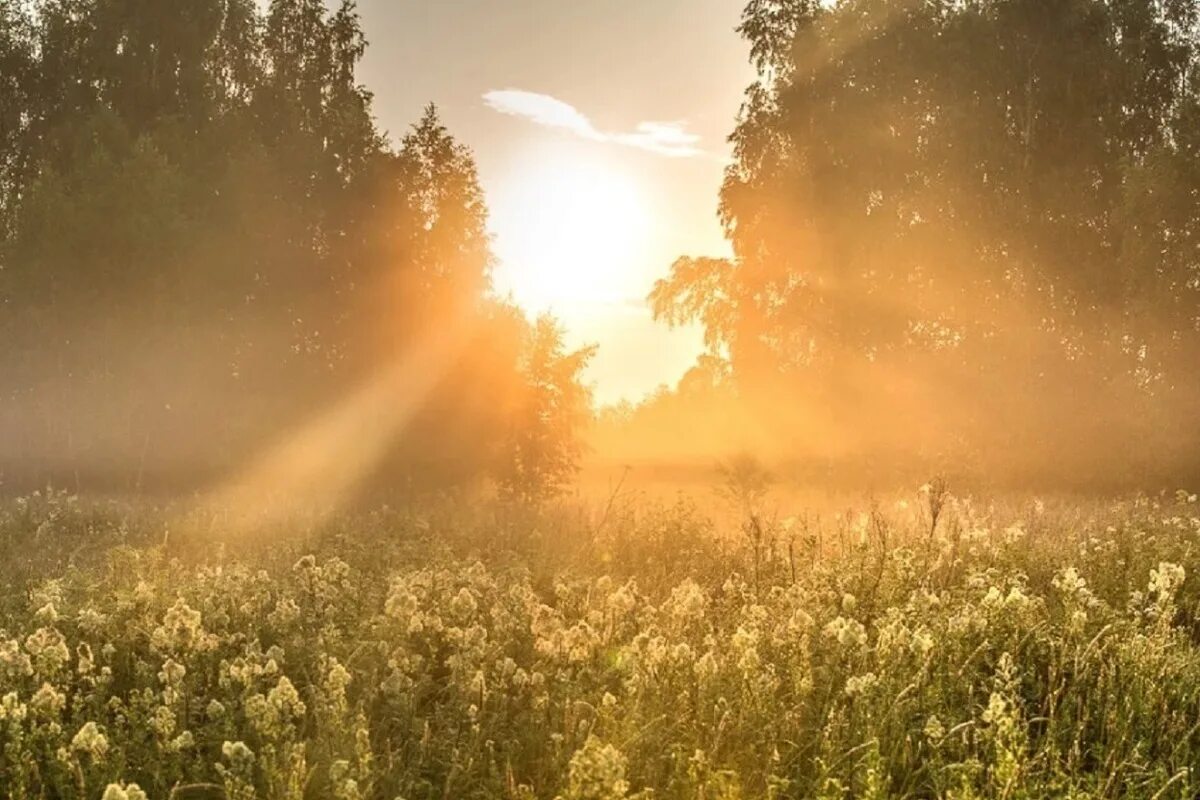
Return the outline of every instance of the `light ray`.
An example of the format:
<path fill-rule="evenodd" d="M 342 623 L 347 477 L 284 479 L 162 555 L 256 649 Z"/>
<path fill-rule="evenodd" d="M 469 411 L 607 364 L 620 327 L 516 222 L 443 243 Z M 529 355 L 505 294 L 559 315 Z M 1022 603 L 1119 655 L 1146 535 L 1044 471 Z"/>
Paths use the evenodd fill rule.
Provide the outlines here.
<path fill-rule="evenodd" d="M 381 369 L 361 387 L 267 449 L 233 477 L 209 493 L 199 504 L 199 510 L 235 533 L 269 526 L 302 514 L 307 519 L 319 519 L 336 510 L 376 468 L 467 343 L 473 327 L 467 318 L 449 319 L 437 330 L 414 344 L 388 368 Z"/>

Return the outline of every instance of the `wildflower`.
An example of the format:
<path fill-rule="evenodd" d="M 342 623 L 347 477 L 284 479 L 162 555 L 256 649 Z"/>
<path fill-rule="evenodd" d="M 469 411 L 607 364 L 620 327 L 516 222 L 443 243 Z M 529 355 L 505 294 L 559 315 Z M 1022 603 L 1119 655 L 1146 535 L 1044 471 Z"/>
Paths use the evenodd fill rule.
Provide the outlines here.
<path fill-rule="evenodd" d="M 357 780 L 352 775 L 350 762 L 344 759 L 335 760 L 330 766 L 329 774 L 334 800 L 359 800 L 361 794 Z"/>
<path fill-rule="evenodd" d="M 267 700 L 271 707 L 279 714 L 281 718 L 300 717 L 304 715 L 306 708 L 293 684 L 286 676 L 281 676 L 276 686 L 270 690 L 267 696 Z"/>
<path fill-rule="evenodd" d="M 993 725 L 997 725 L 1006 722 L 1009 716 L 1008 702 L 1002 694 L 998 692 L 992 692 L 989 697 L 988 705 L 981 715 L 982 720 L 987 723 Z"/>
<path fill-rule="evenodd" d="M 719 667 L 717 660 L 713 652 L 709 650 L 697 660 L 693 668 L 696 677 L 702 681 L 710 679 L 718 673 Z"/>
<path fill-rule="evenodd" d="M 984 542 L 988 539 L 989 531 L 986 527 L 976 526 L 965 531 L 962 538 L 967 544 L 979 544 Z"/>
<path fill-rule="evenodd" d="M 27 707 L 20 702 L 18 694 L 14 691 L 6 694 L 0 700 L 0 720 L 10 720 L 17 723 L 23 722 L 27 715 Z"/>
<path fill-rule="evenodd" d="M 1005 544 L 1013 545 L 1021 541 L 1026 537 L 1026 533 L 1019 522 L 1007 527 L 1002 534 L 1002 538 Z"/>
<path fill-rule="evenodd" d="M 1167 562 L 1160 562 L 1156 570 L 1152 568 L 1149 586 L 1149 591 L 1161 598 L 1165 598 L 1173 596 L 1177 588 L 1184 582 L 1186 575 L 1184 568 L 1178 565 Z"/>
<path fill-rule="evenodd" d="M 180 752 L 184 750 L 191 749 L 195 744 L 195 740 L 193 734 L 189 731 L 185 730 L 168 743 L 167 749 L 172 752 Z"/>
<path fill-rule="evenodd" d="M 158 706 L 155 711 L 149 722 L 149 726 L 157 735 L 161 739 L 166 739 L 174 733 L 177 724 L 175 715 L 170 708 L 163 706 Z"/>
<path fill-rule="evenodd" d="M 582 747 L 572 757 L 569 764 L 567 791 L 557 800 L 621 800 L 628 795 L 629 785 L 625 777 L 627 762 L 623 754 L 610 744 L 602 744 L 595 736 L 590 736 Z"/>
<path fill-rule="evenodd" d="M 852 697 L 858 696 L 869 692 L 879 681 L 878 676 L 873 672 L 868 672 L 861 675 L 855 675 L 850 677 L 847 681 L 844 690 L 845 694 Z"/>
<path fill-rule="evenodd" d="M 86 675 L 91 673 L 94 667 L 94 660 L 92 650 L 88 644 L 84 643 L 78 646 L 76 651 L 77 659 L 76 670 L 79 675 Z"/>
<path fill-rule="evenodd" d="M 945 729 L 939 718 L 935 715 L 931 715 L 927 720 L 922 731 L 928 740 L 935 742 L 939 742 L 945 737 Z"/>
<path fill-rule="evenodd" d="M 158 674 L 160 682 L 168 686 L 178 686 L 182 681 L 186 674 L 186 668 L 182 665 L 169 658 L 164 663 Z"/>
<path fill-rule="evenodd" d="M 73 751 L 86 753 L 96 760 L 102 760 L 107 753 L 109 746 L 107 738 L 100 731 L 95 722 L 86 722 L 71 740 L 71 747 Z"/>
<path fill-rule="evenodd" d="M 701 618 L 705 611 L 708 600 L 700 586 L 689 578 L 672 589 L 671 594 L 664 607 L 674 620 L 682 623 Z"/>
<path fill-rule="evenodd" d="M 451 601 L 451 609 L 454 614 L 461 619 L 468 619 L 473 616 L 478 607 L 477 601 L 471 591 L 467 588 L 463 586 Z"/>
<path fill-rule="evenodd" d="M 606 601 L 607 608 L 612 615 L 617 618 L 622 618 L 636 607 L 637 600 L 633 590 L 628 583 L 619 587 L 616 591 L 609 595 Z"/>
<path fill-rule="evenodd" d="M 162 623 L 153 631 L 151 640 L 156 649 L 162 652 L 185 652 L 201 645 L 204 633 L 201 623 L 201 613 L 191 607 L 180 597 L 165 613 Z"/>
<path fill-rule="evenodd" d="M 222 754 L 225 759 L 237 765 L 242 764 L 249 764 L 253 762 L 255 756 L 253 751 L 241 741 L 233 742 L 225 741 L 222 745 Z"/>
<path fill-rule="evenodd" d="M 149 603 L 153 600 L 155 593 L 154 588 L 144 580 L 139 580 L 135 586 L 133 592 L 135 601 L 140 605 L 145 605 Z"/>
<path fill-rule="evenodd" d="M 48 682 L 43 684 L 39 690 L 31 697 L 30 706 L 34 712 L 43 717 L 54 717 L 64 709 L 67 697 Z"/>
<path fill-rule="evenodd" d="M 124 784 L 112 783 L 107 786 L 100 800 L 148 800 L 147 796 L 136 783 Z"/>
<path fill-rule="evenodd" d="M 484 674 L 482 670 L 476 670 L 473 675 L 468 686 L 469 691 L 474 695 L 482 697 L 486 694 L 486 682 Z"/>
<path fill-rule="evenodd" d="M 731 648 L 734 654 L 738 656 L 738 666 L 745 674 L 750 675 L 757 671 L 761 662 L 757 647 L 759 635 L 757 630 L 739 627 L 731 639 Z"/>
<path fill-rule="evenodd" d="M 814 621 L 811 615 L 801 608 L 796 608 L 790 617 L 787 624 L 788 630 L 792 635 L 798 635 L 808 631 L 812 626 Z"/>
<path fill-rule="evenodd" d="M 268 620 L 275 628 L 284 628 L 295 622 L 300 616 L 300 609 L 293 599 L 284 597 L 278 600 L 275 605 L 274 609 L 268 614 Z"/>
<path fill-rule="evenodd" d="M 59 631 L 52 627 L 41 627 L 25 640 L 25 649 L 29 654 L 36 670 L 42 674 L 50 674 L 58 672 L 69 660 L 70 654 L 65 638 Z"/>
<path fill-rule="evenodd" d="M 34 613 L 35 620 L 42 624 L 48 625 L 52 625 L 59 620 L 60 616 L 53 602 L 47 602 Z"/>
<path fill-rule="evenodd" d="M 1059 571 L 1052 580 L 1053 587 L 1058 590 L 1068 599 L 1086 596 L 1087 590 L 1087 581 L 1081 576 L 1075 567 L 1068 567 Z"/>
<path fill-rule="evenodd" d="M 923 657 L 931 651 L 934 645 L 934 640 L 932 634 L 926 629 L 923 628 L 913 633 L 910 648 L 913 653 Z"/>
<path fill-rule="evenodd" d="M 352 675 L 337 659 L 331 658 L 329 667 L 326 673 L 325 682 L 326 691 L 333 697 L 344 699 L 346 690 L 352 679 Z"/>
<path fill-rule="evenodd" d="M 15 640 L 0 640 L 0 671 L 8 673 L 10 677 L 29 676 L 33 674 L 33 668 L 30 656 L 26 653 L 22 652 L 20 643 Z"/>
<path fill-rule="evenodd" d="M 859 621 L 838 616 L 824 627 L 823 633 L 827 637 L 837 640 L 840 645 L 847 648 L 857 648 L 867 643 L 867 634 L 864 626 Z"/>
<path fill-rule="evenodd" d="M 53 609 L 64 604 L 65 594 L 62 579 L 51 579 L 43 582 L 30 592 L 31 608 L 39 609 L 38 613 L 48 606 Z M 54 617 L 57 619 L 57 612 Z"/>
<path fill-rule="evenodd" d="M 401 623 L 402 627 L 408 627 L 410 633 L 417 632 L 412 630 L 415 625 L 420 625 L 420 600 L 408 581 L 401 579 L 396 579 L 393 583 L 385 603 L 385 614 Z"/>
<path fill-rule="evenodd" d="M 95 634 L 101 630 L 107 622 L 107 617 L 96 609 L 90 606 L 86 606 L 77 613 L 76 618 L 76 623 L 81 630 L 87 633 Z"/>
<path fill-rule="evenodd" d="M 1019 586 L 1014 586 L 1010 588 L 1008 595 L 1005 598 L 1004 605 L 1020 609 L 1025 607 L 1030 601 L 1030 599 Z"/>

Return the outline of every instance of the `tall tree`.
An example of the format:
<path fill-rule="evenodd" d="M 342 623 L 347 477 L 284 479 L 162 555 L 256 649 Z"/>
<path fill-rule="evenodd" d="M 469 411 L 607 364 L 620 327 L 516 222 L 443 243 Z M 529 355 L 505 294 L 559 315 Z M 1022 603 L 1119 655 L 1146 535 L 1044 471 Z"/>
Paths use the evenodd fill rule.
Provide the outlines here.
<path fill-rule="evenodd" d="M 1088 419 L 1098 434 L 1131 406 L 1169 410 L 1197 396 L 1192 364 L 1199 355 L 1200 293 L 1196 288 L 1195 171 L 1189 164 L 1200 61 L 1196 3 L 1141 0 L 971 0 L 965 2 L 866 0 L 755 0 L 747 6 L 741 28 L 759 72 L 731 138 L 735 153 L 721 192 L 721 216 L 735 253 L 733 260 L 681 259 L 651 297 L 657 315 L 667 321 L 701 320 L 714 350 L 728 355 L 743 388 L 772 383 L 783 392 L 819 395 L 841 429 L 894 428 L 897 410 L 912 410 L 918 428 L 942 427 L 981 441 L 980 428 L 1019 432 L 1015 441 L 1034 442 Z M 1079 395 L 1105 397 L 1080 412 Z"/>
<path fill-rule="evenodd" d="M 580 430 L 589 413 L 590 395 L 581 381 L 581 373 L 594 353 L 594 348 L 589 347 L 568 353 L 564 345 L 562 330 L 552 318 L 543 315 L 529 328 L 520 363 L 522 382 L 498 474 L 500 486 L 504 494 L 523 503 L 538 503 L 558 495 L 574 477 L 578 469 L 581 445 Z"/>
<path fill-rule="evenodd" d="M 395 147 L 376 129 L 369 94 L 356 75 L 367 44 L 352 0 L 328 8 L 322 0 L 275 0 L 262 10 L 253 0 L 37 0 L 31 3 L 0 2 L 0 324 L 6 343 L 0 366 L 0 468 L 9 480 L 92 476 L 113 485 L 156 472 L 188 484 L 246 458 L 422 347 L 442 355 L 429 369 L 441 379 L 417 403 L 417 419 L 385 464 L 385 486 L 412 475 L 461 480 L 495 469 L 511 429 L 512 402 L 526 379 L 519 363 L 529 325 L 516 310 L 489 296 L 491 255 L 484 198 L 471 153 L 447 131 L 432 106 Z"/>
<path fill-rule="evenodd" d="M 417 223 L 411 229 L 410 251 L 423 289 L 430 291 L 448 291 L 454 295 L 474 297 L 489 287 L 493 259 L 486 227 L 487 212 L 474 163 L 469 151 L 451 137 L 439 119 L 435 105 L 430 105 L 412 131 L 404 137 L 398 157 L 398 179 L 406 191 L 408 217 Z"/>

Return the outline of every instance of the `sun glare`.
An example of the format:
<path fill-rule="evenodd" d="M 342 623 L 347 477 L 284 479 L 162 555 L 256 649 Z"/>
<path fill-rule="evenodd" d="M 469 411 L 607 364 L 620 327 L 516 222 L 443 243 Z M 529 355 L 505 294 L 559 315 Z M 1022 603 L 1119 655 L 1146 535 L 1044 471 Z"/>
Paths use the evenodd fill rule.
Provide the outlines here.
<path fill-rule="evenodd" d="M 494 208 L 493 230 L 499 264 L 494 280 L 501 294 L 510 294 L 522 308 L 533 314 L 550 311 L 567 321 L 585 316 L 602 306 L 626 300 L 637 294 L 637 264 L 646 247 L 648 219 L 641 189 L 635 177 L 621 167 L 577 152 L 554 152 L 551 157 L 540 151 L 537 159 L 521 165 L 500 189 Z"/>

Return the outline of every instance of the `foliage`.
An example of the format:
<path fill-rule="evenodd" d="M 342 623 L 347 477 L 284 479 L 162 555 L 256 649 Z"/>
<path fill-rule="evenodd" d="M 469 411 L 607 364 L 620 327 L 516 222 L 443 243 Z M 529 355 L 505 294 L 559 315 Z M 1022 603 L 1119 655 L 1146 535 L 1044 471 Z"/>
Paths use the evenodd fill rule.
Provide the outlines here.
<path fill-rule="evenodd" d="M 526 503 L 536 503 L 556 496 L 569 484 L 577 472 L 581 446 L 579 430 L 590 414 L 590 394 L 582 384 L 580 374 L 594 353 L 594 346 L 567 353 L 564 347 L 562 331 L 551 317 L 542 316 L 534 324 L 524 345 L 521 364 L 522 390 L 516 400 L 513 425 L 503 452 L 503 463 L 498 473 L 501 489 L 511 498 Z"/>
<path fill-rule="evenodd" d="M 712 354 L 727 358 L 745 403 L 763 394 L 799 406 L 784 430 L 815 417 L 831 438 L 853 439 L 856 454 L 887 449 L 1042 459 L 1048 446 L 1086 469 L 1100 450 L 1105 468 L 1120 466 L 1133 443 L 1154 442 L 1143 468 L 1194 461 L 1195 440 L 1182 421 L 1200 394 L 1195 368 L 1200 350 L 1200 176 L 1195 123 L 1200 109 L 1200 13 L 1195 2 L 1136 0 L 970 0 L 966 2 L 866 0 L 754 0 L 746 5 L 741 28 L 758 71 L 731 137 L 734 155 L 720 194 L 720 212 L 734 254 L 731 259 L 681 258 L 650 295 L 656 316 L 669 323 L 700 322 Z M 806 436 L 797 433 L 787 446 L 806 447 Z"/>
<path fill-rule="evenodd" d="M 180 535 L 186 518 L 89 505 L 56 494 L 23 498 L 0 509 L 0 552 L 55 555 L 87 525 L 96 546 L 68 566 L 34 559 L 32 571 L 0 559 L 8 590 L 0 598 L 0 797 L 163 797 L 178 783 L 219 783 L 231 798 L 390 798 L 857 797 L 1194 797 L 1200 760 L 1200 663 L 1195 539 L 1200 530 L 1194 495 L 1110 502 L 977 501 L 948 495 L 932 534 L 924 492 L 874 509 L 773 523 L 756 555 L 687 504 L 631 507 L 601 533 L 574 515 L 545 514 L 530 528 L 507 530 L 488 509 L 445 506 L 340 519 L 299 538 L 213 542 L 209 534 Z M 753 559 L 762 559 L 758 582 L 745 580 Z"/>
<path fill-rule="evenodd" d="M 396 397 L 396 407 L 420 406 L 419 420 L 390 452 L 373 486 L 464 482 L 488 471 L 514 422 L 497 414 L 508 402 L 482 407 L 463 398 L 519 393 L 525 319 L 491 294 L 487 208 L 472 155 L 443 125 L 433 105 L 394 146 L 372 120 L 371 95 L 355 74 L 367 45 L 353 0 L 330 4 L 315 0 L 179 0 L 41 0 L 0 3 L 0 330 L 5 338 L 0 424 L 6 443 L 1 469 L 11 483 L 41 485 L 50 480 L 106 489 L 189 488 L 213 481 L 372 378 L 437 341 L 456 343 L 434 366 L 441 378 L 427 398 Z"/>

